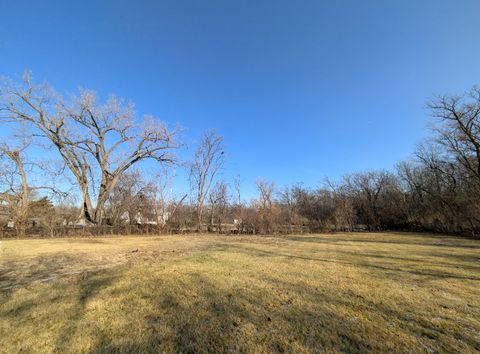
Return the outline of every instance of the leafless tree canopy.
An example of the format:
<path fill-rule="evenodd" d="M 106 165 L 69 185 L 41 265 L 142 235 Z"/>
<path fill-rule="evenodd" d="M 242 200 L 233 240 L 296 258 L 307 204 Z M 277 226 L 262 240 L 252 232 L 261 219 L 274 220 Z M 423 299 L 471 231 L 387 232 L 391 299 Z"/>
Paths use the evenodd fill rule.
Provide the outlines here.
<path fill-rule="evenodd" d="M 1 88 L 0 118 L 5 122 L 16 122 L 27 123 L 35 129 L 37 136 L 47 139 L 57 151 L 75 178 L 82 195 L 83 217 L 90 222 L 99 223 L 103 220 L 105 202 L 121 176 L 133 165 L 143 160 L 152 159 L 162 163 L 170 163 L 174 161 L 171 151 L 179 146 L 174 139 L 174 133 L 169 131 L 163 123 L 150 116 L 139 119 L 136 115 L 132 104 L 111 95 L 105 103 L 100 102 L 94 92 L 82 89 L 78 95 L 72 95 L 66 98 L 56 92 L 48 84 L 35 84 L 29 74 L 25 74 L 22 82 L 18 85 L 7 80 Z M 96 196 L 96 203 L 92 205 L 92 196 Z"/>
<path fill-rule="evenodd" d="M 440 124 L 438 124 L 433 128 L 437 135 L 435 142 L 446 150 L 443 150 L 451 160 L 461 165 L 465 173 L 465 177 L 474 180 L 478 188 L 480 188 L 480 88 L 474 87 L 471 91 L 462 96 L 442 96 L 429 103 L 429 106 L 432 111 L 432 115 L 438 119 Z"/>
<path fill-rule="evenodd" d="M 195 153 L 195 158 L 190 164 L 189 168 L 190 176 L 196 195 L 197 219 L 197 223 L 198 229 L 200 229 L 202 221 L 205 200 L 209 193 L 215 179 L 224 163 L 225 155 L 223 141 L 223 137 L 216 134 L 215 130 L 211 130 L 204 133 L 201 141 Z"/>

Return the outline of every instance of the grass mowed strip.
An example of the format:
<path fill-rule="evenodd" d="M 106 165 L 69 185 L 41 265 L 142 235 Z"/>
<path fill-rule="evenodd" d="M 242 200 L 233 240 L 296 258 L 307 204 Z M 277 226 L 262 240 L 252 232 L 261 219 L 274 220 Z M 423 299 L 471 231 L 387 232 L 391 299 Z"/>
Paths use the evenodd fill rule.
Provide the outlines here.
<path fill-rule="evenodd" d="M 461 238 L 389 233 L 308 235 L 282 237 L 196 236 L 120 237 L 89 239 L 14 240 L 0 242 L 0 352 L 70 353 L 247 352 L 459 352 L 470 353 L 480 351 L 480 242 Z"/>

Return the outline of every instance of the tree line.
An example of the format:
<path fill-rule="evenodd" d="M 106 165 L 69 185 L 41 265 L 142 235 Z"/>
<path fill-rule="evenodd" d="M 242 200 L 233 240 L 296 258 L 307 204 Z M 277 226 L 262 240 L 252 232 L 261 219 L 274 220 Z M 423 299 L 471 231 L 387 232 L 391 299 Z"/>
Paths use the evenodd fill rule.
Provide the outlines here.
<path fill-rule="evenodd" d="M 392 171 L 371 171 L 349 174 L 335 181 L 325 180 L 322 186 L 314 189 L 301 184 L 279 187 L 274 182 L 259 178 L 256 182 L 257 197 L 250 200 L 242 199 L 242 182 L 239 176 L 228 182 L 222 176 L 226 155 L 223 137 L 211 129 L 202 135 L 191 161 L 179 161 L 174 152 L 183 146 L 176 129 L 170 129 L 160 120 L 152 116 L 138 116 L 132 103 L 112 96 L 102 103 L 93 91 L 82 90 L 76 95 L 62 95 L 46 83 L 35 83 L 27 72 L 19 82 L 4 77 L 0 89 L 0 123 L 10 134 L 0 146 L 0 225 L 3 234 L 23 236 L 27 234 L 59 235 L 92 232 L 181 232 L 202 231 L 236 233 L 275 233 L 366 230 L 370 231 L 393 230 L 433 232 L 479 236 L 480 230 L 480 89 L 476 87 L 461 95 L 437 96 L 428 103 L 432 118 L 432 136 L 417 147 L 409 161 L 400 161 Z M 189 191 L 182 195 L 175 194 L 175 168 L 184 168 L 189 177 Z M 155 162 L 155 172 L 147 175 L 139 167 L 147 159 Z M 67 201 L 74 195 L 81 198 L 77 203 Z M 42 156 L 54 156 L 49 162 Z"/>

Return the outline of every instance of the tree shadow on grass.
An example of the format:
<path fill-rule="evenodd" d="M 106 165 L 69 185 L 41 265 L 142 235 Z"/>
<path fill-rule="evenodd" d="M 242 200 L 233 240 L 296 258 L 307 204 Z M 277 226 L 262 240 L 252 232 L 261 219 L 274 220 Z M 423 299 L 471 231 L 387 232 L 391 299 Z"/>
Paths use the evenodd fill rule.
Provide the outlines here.
<path fill-rule="evenodd" d="M 422 254 L 429 256 L 439 257 L 452 260 L 458 264 L 463 266 L 462 263 L 467 263 L 478 264 L 479 266 L 470 266 L 476 268 L 480 270 L 480 251 L 477 255 L 461 253 L 454 253 L 440 252 L 436 251 L 438 252 L 425 252 Z"/>
<path fill-rule="evenodd" d="M 416 256 L 418 257 L 401 257 L 376 253 L 357 252 L 341 250 L 337 250 L 336 253 L 345 255 L 352 257 L 372 258 L 377 259 L 381 262 L 386 261 L 386 262 L 405 263 L 412 263 L 424 266 L 425 265 L 437 267 L 454 268 L 460 268 L 464 270 L 470 270 L 476 272 L 480 275 L 480 265 L 476 265 L 480 257 L 478 257 L 467 255 L 456 255 L 434 252 L 420 252 Z M 441 260 L 446 258 L 457 262 L 447 261 Z M 426 257 L 434 259 L 427 259 Z"/>
<path fill-rule="evenodd" d="M 353 253 L 351 254 L 357 256 L 357 258 L 353 260 L 345 260 L 337 258 L 325 258 L 301 255 L 290 253 L 285 253 L 281 252 L 264 250 L 252 247 L 233 245 L 229 247 L 229 248 L 238 252 L 259 257 L 283 257 L 293 259 L 305 260 L 319 262 L 340 264 L 348 266 L 357 267 L 369 268 L 382 271 L 396 273 L 403 273 L 409 275 L 423 276 L 435 279 L 439 279 L 443 278 L 448 279 L 455 279 L 476 281 L 480 281 L 480 275 L 478 276 L 463 275 L 450 272 L 431 269 L 417 269 L 396 267 L 390 264 L 384 264 L 372 263 L 364 258 L 361 253 L 357 254 Z M 342 251 L 335 251 L 335 253 L 342 253 Z M 418 264 L 422 264 L 420 260 Z"/>
<path fill-rule="evenodd" d="M 154 309 L 142 317 L 141 332 L 132 331 L 130 336 L 119 339 L 104 331 L 98 334 L 89 353 L 149 353 L 168 352 L 191 353 L 226 352 L 333 352 L 355 353 L 362 352 L 410 352 L 427 348 L 431 351 L 462 351 L 466 352 L 478 350 L 480 346 L 473 333 L 463 332 L 456 327 L 452 329 L 444 329 L 431 323 L 427 312 L 419 312 L 413 316 L 402 307 L 393 308 L 368 298 L 356 299 L 354 294 L 343 297 L 331 292 L 320 292 L 299 280 L 290 282 L 280 278 L 261 274 L 253 280 L 249 288 L 242 284 L 219 285 L 211 275 L 205 275 L 198 272 L 190 275 L 182 281 L 187 287 L 179 291 L 158 290 L 152 294 L 148 308 Z M 395 323 L 395 327 L 389 327 L 388 323 Z M 393 341 L 392 336 L 399 337 Z"/>
<path fill-rule="evenodd" d="M 270 278 L 269 281 L 274 282 L 281 288 L 288 289 L 298 289 L 298 293 L 307 298 L 311 304 L 320 301 L 330 305 L 341 306 L 372 320 L 371 316 L 379 317 L 390 323 L 397 323 L 399 328 L 413 337 L 419 337 L 432 348 L 446 352 L 475 352 L 480 350 L 480 343 L 476 329 L 471 328 L 458 327 L 458 318 L 450 313 L 444 320 L 450 321 L 450 327 L 445 328 L 438 324 L 433 324 L 431 320 L 434 314 L 421 306 L 420 308 L 404 307 L 400 304 L 388 305 L 381 297 L 374 300 L 364 295 L 351 291 L 340 296 L 331 292 L 318 292 L 314 288 L 306 286 L 302 281 L 290 282 L 277 278 Z M 379 329 L 373 333 L 364 332 L 360 337 L 370 336 L 378 340 L 390 340 L 388 336 L 382 339 L 385 335 L 379 327 L 383 324 L 372 321 Z M 361 347 L 371 347 L 369 343 L 363 343 Z M 359 328 L 349 328 L 354 332 Z M 339 324 L 330 323 L 333 327 Z"/>
<path fill-rule="evenodd" d="M 348 328 L 339 329 L 341 335 L 332 339 L 333 333 L 329 330 L 332 321 L 339 321 L 335 312 L 326 307 L 319 311 L 294 305 L 287 302 L 283 303 L 276 297 L 277 307 L 271 304 L 270 294 L 262 287 L 255 287 L 238 289 L 234 286 L 221 287 L 209 277 L 198 273 L 190 275 L 185 282 L 188 286 L 184 291 L 173 293 L 161 291 L 152 295 L 150 304 L 155 310 L 148 315 L 143 317 L 142 332 L 120 340 L 104 332 L 97 337 L 94 346 L 88 353 L 147 353 L 170 352 L 186 353 L 231 352 L 279 352 L 322 351 L 322 348 L 351 352 L 365 351 L 370 345 L 365 341 L 359 341 L 349 335 Z"/>
<path fill-rule="evenodd" d="M 82 329 L 79 323 L 84 317 L 86 313 L 86 306 L 89 300 L 94 298 L 101 292 L 105 290 L 119 279 L 121 278 L 122 272 L 118 269 L 113 270 L 102 270 L 85 274 L 77 279 L 72 296 L 75 298 L 74 305 L 67 315 L 68 320 L 63 322 L 63 326 L 59 329 L 56 344 L 56 352 L 69 352 L 69 346 L 72 341 Z"/>
<path fill-rule="evenodd" d="M 110 261 L 107 259 L 100 261 L 97 259 L 90 259 L 81 255 L 74 255 L 66 253 L 57 253 L 52 255 L 46 255 L 20 260 L 11 260 L 0 263 L 0 293 L 7 294 L 17 288 L 22 287 L 27 287 L 33 283 L 38 282 L 46 282 L 63 277 L 94 272 L 98 270 L 112 267 L 118 264 L 114 260 Z"/>
<path fill-rule="evenodd" d="M 21 290 L 20 294 L 13 288 L 0 294 L 0 317 L 7 323 L 7 327 L 13 325 L 24 331 L 29 330 L 28 337 L 47 337 L 53 341 L 53 352 L 64 353 L 71 353 L 70 345 L 80 329 L 80 323 L 84 317 L 88 301 L 115 282 L 121 275 L 121 268 L 112 270 L 100 270 L 85 272 L 79 275 L 68 276 L 46 285 L 33 285 L 34 279 L 29 282 L 22 282 L 19 286 L 28 288 Z M 36 342 L 26 337 L 24 341 L 19 342 L 17 337 L 18 351 L 29 352 L 49 352 L 48 345 L 42 349 L 43 342 Z M 41 276 L 43 272 L 36 271 L 31 276 Z M 52 266 L 57 263 L 53 260 L 48 264 Z M 0 353 L 2 346 L 0 337 Z M 32 342 L 35 347 L 31 348 Z"/>
<path fill-rule="evenodd" d="M 353 244 L 351 243 L 367 243 L 397 245 L 402 245 L 423 246 L 428 247 L 433 246 L 440 247 L 477 249 L 480 250 L 480 240 L 474 240 L 466 238 L 453 238 L 445 236 L 431 235 L 419 235 L 411 236 L 403 235 L 406 240 L 401 240 L 391 237 L 391 235 L 385 236 L 381 239 L 371 239 L 370 237 L 375 234 L 368 233 L 370 234 L 360 235 L 354 234 L 349 237 L 340 237 L 334 233 L 330 236 L 289 236 L 285 238 L 294 241 L 312 243 L 338 245 L 341 243 Z"/>

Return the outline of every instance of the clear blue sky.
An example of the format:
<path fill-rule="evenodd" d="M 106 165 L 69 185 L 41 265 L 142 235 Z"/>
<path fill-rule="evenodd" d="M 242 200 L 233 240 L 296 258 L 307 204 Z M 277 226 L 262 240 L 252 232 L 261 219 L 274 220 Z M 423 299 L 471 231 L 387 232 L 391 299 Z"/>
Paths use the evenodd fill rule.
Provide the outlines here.
<path fill-rule="evenodd" d="M 427 135 L 427 119 L 426 100 L 434 94 L 462 92 L 480 81 L 480 1 L 451 0 L 345 1 L 96 1 L 0 0 L 0 75 L 15 76 L 30 68 L 38 80 L 47 80 L 60 91 L 74 91 L 80 86 L 94 89 L 102 95 L 113 93 L 134 100 L 139 113 L 151 113 L 171 124 L 179 123 L 186 128 L 186 142 L 195 142 L 204 129 L 214 128 L 225 137 L 229 159 L 225 177 L 241 174 L 248 190 L 259 175 L 282 184 L 302 181 L 314 187 L 326 176 L 336 178 L 345 173 L 370 169 L 392 168 L 396 162 L 409 157 L 418 141 Z"/>

